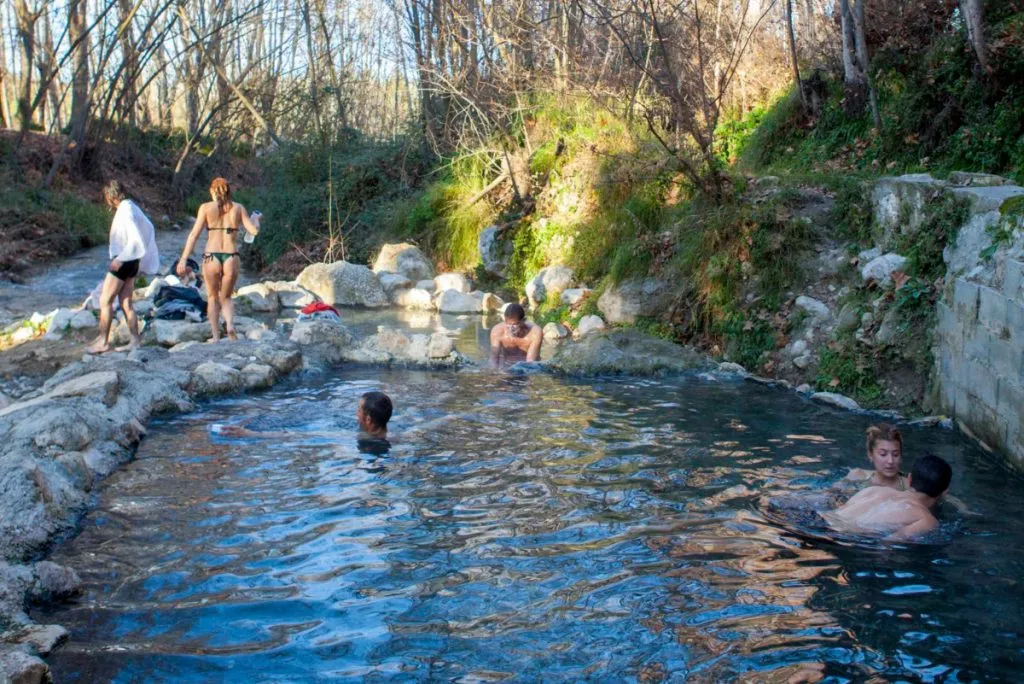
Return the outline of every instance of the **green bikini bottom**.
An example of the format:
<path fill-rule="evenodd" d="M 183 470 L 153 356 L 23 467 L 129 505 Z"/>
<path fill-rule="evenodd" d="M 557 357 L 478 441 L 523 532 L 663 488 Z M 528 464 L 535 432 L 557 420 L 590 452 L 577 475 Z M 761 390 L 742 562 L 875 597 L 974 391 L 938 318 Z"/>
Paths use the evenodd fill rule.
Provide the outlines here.
<path fill-rule="evenodd" d="M 215 259 L 223 266 L 227 261 L 233 257 L 240 256 L 238 252 L 229 253 L 223 252 L 212 252 L 203 254 L 203 262 Z"/>

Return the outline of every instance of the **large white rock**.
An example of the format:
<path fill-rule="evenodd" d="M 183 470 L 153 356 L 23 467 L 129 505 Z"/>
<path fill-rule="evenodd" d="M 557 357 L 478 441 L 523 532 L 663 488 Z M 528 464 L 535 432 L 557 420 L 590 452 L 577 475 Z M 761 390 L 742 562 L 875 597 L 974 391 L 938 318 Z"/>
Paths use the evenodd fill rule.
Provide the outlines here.
<path fill-rule="evenodd" d="M 208 322 L 197 323 L 185 320 L 176 321 L 170 320 L 154 319 L 151 323 L 158 344 L 165 347 L 172 347 L 181 343 L 191 341 L 202 342 L 211 336 L 211 329 Z"/>
<path fill-rule="evenodd" d="M 411 288 L 414 282 L 402 274 L 383 271 L 385 272 L 378 272 L 377 276 L 382 288 L 389 299 L 393 301 L 399 292 Z"/>
<path fill-rule="evenodd" d="M 449 289 L 443 291 L 436 299 L 435 303 L 438 310 L 443 313 L 478 313 L 482 310 L 483 304 L 483 297 L 482 293 L 463 293 L 456 290 Z"/>
<path fill-rule="evenodd" d="M 462 293 L 469 293 L 472 289 L 471 283 L 464 275 L 456 273 L 446 273 L 437 276 L 434 280 L 435 286 L 435 292 L 442 293 L 448 290 L 453 290 Z"/>
<path fill-rule="evenodd" d="M 247 389 L 263 389 L 268 388 L 273 385 L 276 374 L 273 368 L 267 364 L 259 363 L 249 363 L 241 369 L 242 380 Z"/>
<path fill-rule="evenodd" d="M 434 298 L 432 292 L 421 288 L 412 288 L 414 289 L 403 290 L 398 292 L 395 297 L 394 302 L 397 306 L 408 309 L 430 311 L 434 309 Z"/>
<path fill-rule="evenodd" d="M 592 293 L 592 290 L 588 288 L 571 288 L 565 290 L 561 293 L 560 300 L 562 304 L 570 307 L 575 306 Z"/>
<path fill-rule="evenodd" d="M 296 280 L 298 284 L 312 292 L 329 304 L 337 306 L 361 306 L 371 308 L 385 307 L 390 303 L 375 274 L 368 267 L 343 261 L 339 261 L 328 264 L 313 264 L 304 269 Z"/>
<path fill-rule="evenodd" d="M 315 319 L 311 320 L 297 321 L 294 325 L 290 337 L 291 341 L 303 346 L 322 344 L 341 347 L 350 345 L 352 341 L 351 335 L 343 325 L 327 320 Z"/>
<path fill-rule="evenodd" d="M 190 388 L 193 393 L 200 395 L 229 393 L 238 391 L 243 385 L 242 374 L 234 368 L 225 364 L 209 361 L 201 364 L 191 371 Z"/>
<path fill-rule="evenodd" d="M 841 394 L 828 392 L 818 392 L 811 395 L 811 400 L 847 410 L 860 410 L 859 404 L 852 399 Z"/>
<path fill-rule="evenodd" d="M 491 226 L 481 231 L 478 242 L 480 261 L 487 273 L 503 279 L 512 251 L 511 241 L 500 239 L 500 232 L 498 226 Z"/>
<path fill-rule="evenodd" d="M 617 285 L 610 285 L 598 300 L 598 309 L 607 321 L 614 324 L 633 324 L 641 317 L 655 317 L 663 313 L 671 301 L 672 292 L 665 282 L 654 278 L 637 278 L 625 280 Z"/>
<path fill-rule="evenodd" d="M 98 321 L 93 312 L 86 310 L 80 310 L 73 315 L 70 321 L 70 327 L 75 330 L 84 329 L 90 329 L 98 326 Z"/>
<path fill-rule="evenodd" d="M 46 332 L 48 337 L 54 336 L 59 337 L 69 328 L 75 313 L 71 310 L 62 308 L 55 311 L 51 317 L 47 326 Z"/>
<path fill-rule="evenodd" d="M 889 287 L 892 283 L 892 275 L 897 271 L 902 271 L 905 267 L 907 262 L 906 258 L 894 253 L 888 253 L 875 258 L 870 261 L 861 268 L 862 279 L 866 283 L 873 281 L 878 283 L 883 288 Z"/>
<path fill-rule="evenodd" d="M 432 264 L 418 247 L 407 243 L 387 244 L 382 247 L 372 269 L 376 273 L 389 272 L 399 274 L 413 281 L 434 278 L 434 269 Z"/>
<path fill-rule="evenodd" d="M 563 325 L 559 323 L 552 322 L 545 325 L 542 331 L 544 342 L 547 343 L 551 342 L 554 343 L 569 337 L 571 332 Z"/>
<path fill-rule="evenodd" d="M 449 337 L 442 333 L 435 333 L 430 336 L 427 352 L 428 358 L 435 359 L 447 358 L 455 349 L 454 341 Z"/>
<path fill-rule="evenodd" d="M 317 296 L 294 281 L 267 281 L 240 288 L 238 294 L 257 293 L 268 298 L 277 297 L 280 307 L 292 309 L 304 307 L 316 301 Z"/>
<path fill-rule="evenodd" d="M 262 284 L 257 284 L 240 288 L 236 293 L 234 299 L 243 303 L 243 307 L 253 312 L 259 312 L 274 313 L 278 311 L 280 307 L 280 298 L 277 292 L 269 288 Z"/>
<path fill-rule="evenodd" d="M 577 338 L 581 338 L 593 333 L 606 329 L 605 321 L 599 316 L 595 315 L 584 316 L 579 322 L 575 334 Z"/>
<path fill-rule="evenodd" d="M 505 304 L 500 297 L 491 293 L 486 293 L 482 295 L 481 302 L 481 311 L 485 313 L 497 312 L 503 310 Z"/>
<path fill-rule="evenodd" d="M 805 295 L 797 296 L 795 303 L 797 307 L 805 311 L 815 319 L 819 321 L 829 321 L 832 317 L 832 313 L 828 306 L 819 300 Z"/>
<path fill-rule="evenodd" d="M 108 370 L 89 373 L 63 382 L 50 389 L 45 396 L 56 398 L 85 396 L 92 394 L 100 396 L 108 407 L 114 404 L 120 389 L 120 382 L 117 372 Z"/>
<path fill-rule="evenodd" d="M 565 266 L 557 265 L 541 269 L 534 278 L 527 283 L 525 290 L 531 306 L 534 307 L 543 302 L 549 297 L 557 297 L 564 291 L 572 287 L 575 283 L 575 276 L 573 270 Z"/>

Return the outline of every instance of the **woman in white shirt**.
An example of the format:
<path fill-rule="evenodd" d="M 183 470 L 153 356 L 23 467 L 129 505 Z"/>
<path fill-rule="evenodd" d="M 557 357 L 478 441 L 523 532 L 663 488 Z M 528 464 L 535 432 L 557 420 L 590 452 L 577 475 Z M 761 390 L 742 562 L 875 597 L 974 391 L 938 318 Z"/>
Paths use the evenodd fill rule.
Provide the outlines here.
<path fill-rule="evenodd" d="M 104 188 L 104 201 L 116 212 L 111 225 L 109 241 L 109 255 L 111 259 L 100 298 L 100 330 L 98 338 L 87 350 L 91 353 L 103 353 L 110 350 L 109 334 L 114 314 L 114 300 L 119 299 L 132 339 L 127 348 L 134 348 L 140 343 L 137 317 L 132 304 L 132 296 L 138 272 L 156 273 L 159 267 L 159 257 L 153 225 L 137 205 L 127 197 L 123 184 L 117 180 L 112 180 Z"/>

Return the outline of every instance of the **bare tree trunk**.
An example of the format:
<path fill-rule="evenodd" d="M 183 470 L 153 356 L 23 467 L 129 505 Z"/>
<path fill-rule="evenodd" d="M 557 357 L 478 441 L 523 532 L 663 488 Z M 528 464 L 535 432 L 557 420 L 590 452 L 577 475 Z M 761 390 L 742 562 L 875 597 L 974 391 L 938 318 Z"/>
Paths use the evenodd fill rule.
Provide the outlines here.
<path fill-rule="evenodd" d="M 72 168 L 77 169 L 81 163 L 84 151 L 90 103 L 89 84 L 90 80 L 89 57 L 89 40 L 86 34 L 87 28 L 88 0 L 71 0 L 69 7 L 69 34 L 72 44 L 76 43 L 72 81 L 72 98 L 70 128 L 71 139 L 75 145 L 72 157 Z"/>
<path fill-rule="evenodd" d="M 14 128 L 13 110 L 8 92 L 8 87 L 12 81 L 12 74 L 6 69 L 6 57 L 7 53 L 6 40 L 7 25 L 5 8 L 0 8 L 0 125 L 4 128 Z"/>
<path fill-rule="evenodd" d="M 309 93 L 315 125 L 315 131 L 322 144 L 326 141 L 324 132 L 319 94 L 320 84 L 316 67 L 316 56 L 313 46 L 313 33 L 310 13 L 309 0 L 303 0 L 301 4 L 301 13 L 305 31 L 307 51 L 309 88 Z"/>
<path fill-rule="evenodd" d="M 792 0 L 785 0 L 785 12 L 787 28 L 787 38 L 791 67 L 793 72 L 794 82 L 801 106 L 801 108 L 805 113 L 807 110 L 807 104 L 804 93 L 799 69 L 793 23 Z"/>
<path fill-rule="evenodd" d="M 960 0 L 960 8 L 967 30 L 969 41 L 979 64 L 984 71 L 988 72 L 990 69 L 988 61 L 987 46 L 985 34 L 984 4 L 982 0 Z"/>
<path fill-rule="evenodd" d="M 841 25 L 842 49 L 842 55 L 844 70 L 844 109 L 847 115 L 854 116 L 859 116 L 864 110 L 866 95 L 866 84 L 865 77 L 858 65 L 856 50 L 856 40 L 854 36 L 854 21 L 848 0 L 840 0 L 839 5 Z"/>
<path fill-rule="evenodd" d="M 878 131 L 882 131 L 882 124 L 876 93 L 870 73 L 870 63 L 865 32 L 865 19 L 864 0 L 855 0 L 853 15 L 858 59 L 868 91 L 871 112 L 874 125 Z"/>
<path fill-rule="evenodd" d="M 49 12 L 42 14 L 43 22 L 43 33 L 41 49 L 37 60 L 37 65 L 40 77 L 40 87 L 46 87 L 49 100 L 48 111 L 41 112 L 40 118 L 46 128 L 45 123 L 50 120 L 49 129 L 59 131 L 63 130 L 62 101 L 58 79 L 51 76 L 57 61 L 53 40 L 53 36 Z"/>
<path fill-rule="evenodd" d="M 19 144 L 31 127 L 32 74 L 34 66 L 35 48 L 35 25 L 41 13 L 42 9 L 30 9 L 24 0 L 16 0 L 14 5 L 16 20 L 17 32 L 21 45 L 21 80 L 18 99 L 18 111 L 20 132 Z"/>
<path fill-rule="evenodd" d="M 119 98 L 121 120 L 126 120 L 132 128 L 136 128 L 136 103 L 138 98 L 136 86 L 138 65 L 138 53 L 135 42 L 132 23 L 137 8 L 132 0 L 118 0 L 121 13 L 119 18 L 122 26 L 120 41 L 124 65 L 123 75 L 124 85 Z"/>

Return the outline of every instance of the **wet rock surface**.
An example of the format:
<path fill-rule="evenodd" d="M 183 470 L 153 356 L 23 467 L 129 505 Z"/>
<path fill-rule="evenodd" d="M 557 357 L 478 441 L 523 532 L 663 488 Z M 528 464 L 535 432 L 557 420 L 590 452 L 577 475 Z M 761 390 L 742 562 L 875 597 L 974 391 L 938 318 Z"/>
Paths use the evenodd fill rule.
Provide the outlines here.
<path fill-rule="evenodd" d="M 595 332 L 577 341 L 563 343 L 547 366 L 554 372 L 572 375 L 631 375 L 644 376 L 681 373 L 712 369 L 714 365 L 707 356 L 691 348 L 680 346 L 665 340 L 647 335 L 637 330 L 628 328 L 605 332 Z"/>

